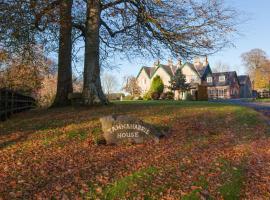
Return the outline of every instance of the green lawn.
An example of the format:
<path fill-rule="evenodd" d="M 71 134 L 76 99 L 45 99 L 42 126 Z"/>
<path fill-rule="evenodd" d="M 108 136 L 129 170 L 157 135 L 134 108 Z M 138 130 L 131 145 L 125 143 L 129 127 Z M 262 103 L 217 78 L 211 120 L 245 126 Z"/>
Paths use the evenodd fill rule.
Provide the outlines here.
<path fill-rule="evenodd" d="M 259 102 L 270 102 L 270 98 L 267 98 L 263 99 L 257 99 L 254 101 Z"/>
<path fill-rule="evenodd" d="M 0 124 L 0 199 L 27 199 L 31 198 L 58 199 L 172 199 L 242 199 L 248 198 L 266 199 L 270 198 L 268 187 L 270 183 L 266 177 L 270 174 L 269 129 L 261 115 L 255 111 L 247 108 L 231 105 L 203 102 L 157 101 L 119 101 L 107 106 L 100 106 L 96 108 L 64 108 L 44 110 L 36 110 L 15 115 L 9 120 Z M 149 142 L 145 144 L 116 146 L 96 145 L 96 141 L 102 136 L 99 118 L 111 114 L 130 115 L 141 119 L 158 127 L 165 127 L 169 130 L 167 136 L 158 143 Z"/>

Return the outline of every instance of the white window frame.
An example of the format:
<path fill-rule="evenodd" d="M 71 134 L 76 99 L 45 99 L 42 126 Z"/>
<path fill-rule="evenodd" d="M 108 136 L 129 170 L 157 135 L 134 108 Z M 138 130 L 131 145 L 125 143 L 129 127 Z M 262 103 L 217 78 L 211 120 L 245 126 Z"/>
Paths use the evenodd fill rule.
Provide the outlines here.
<path fill-rule="evenodd" d="M 219 82 L 225 82 L 225 75 L 221 75 L 220 77 L 219 75 Z"/>
<path fill-rule="evenodd" d="M 207 83 L 212 83 L 213 82 L 213 78 L 209 76 L 208 78 L 207 76 Z"/>
<path fill-rule="evenodd" d="M 224 97 L 224 89 L 219 89 L 218 92 L 218 96 L 220 97 Z"/>

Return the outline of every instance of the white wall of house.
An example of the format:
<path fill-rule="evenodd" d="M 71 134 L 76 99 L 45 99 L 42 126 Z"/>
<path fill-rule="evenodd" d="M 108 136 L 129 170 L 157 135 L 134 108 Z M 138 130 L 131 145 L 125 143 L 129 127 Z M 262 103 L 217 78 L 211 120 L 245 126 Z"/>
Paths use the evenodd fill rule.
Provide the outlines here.
<path fill-rule="evenodd" d="M 158 68 L 157 71 L 156 71 L 154 76 L 152 77 L 151 81 L 152 83 L 152 81 L 156 76 L 160 76 L 161 80 L 162 79 L 164 86 L 164 92 L 170 91 L 168 89 L 168 88 L 170 85 L 169 81 L 171 80 L 171 79 L 167 72 L 162 68 Z"/>
<path fill-rule="evenodd" d="M 146 70 L 142 70 L 138 78 L 137 77 L 137 82 L 140 87 L 142 91 L 142 94 L 146 93 L 150 88 L 151 82 L 151 81 L 145 71 Z"/>
<path fill-rule="evenodd" d="M 192 83 L 190 82 L 201 84 L 201 80 L 197 73 L 195 72 L 191 69 L 190 68 L 188 65 L 184 65 L 182 69 L 182 73 L 186 76 L 186 82 L 188 83 Z"/>

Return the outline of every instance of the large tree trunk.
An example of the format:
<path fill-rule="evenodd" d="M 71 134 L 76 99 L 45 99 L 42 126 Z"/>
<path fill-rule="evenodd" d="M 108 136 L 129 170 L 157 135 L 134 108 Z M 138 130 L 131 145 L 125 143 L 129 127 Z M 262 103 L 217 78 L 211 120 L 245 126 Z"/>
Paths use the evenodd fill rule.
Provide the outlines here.
<path fill-rule="evenodd" d="M 58 64 L 58 72 L 57 91 L 53 106 L 66 106 L 71 104 L 71 102 L 68 98 L 68 94 L 73 92 L 72 79 L 72 66 L 71 62 L 72 46 L 72 19 L 71 15 L 72 7 L 73 0 L 62 0 L 60 7 L 60 36 L 59 41 Z"/>
<path fill-rule="evenodd" d="M 85 50 L 84 73 L 84 79 L 83 92 L 84 104 L 86 105 L 103 104 L 107 104 L 107 100 L 102 90 L 101 82 L 100 77 L 99 51 L 99 45 L 100 41 L 99 40 L 100 18 L 100 0 L 87 0 L 87 16 L 85 36 Z"/>

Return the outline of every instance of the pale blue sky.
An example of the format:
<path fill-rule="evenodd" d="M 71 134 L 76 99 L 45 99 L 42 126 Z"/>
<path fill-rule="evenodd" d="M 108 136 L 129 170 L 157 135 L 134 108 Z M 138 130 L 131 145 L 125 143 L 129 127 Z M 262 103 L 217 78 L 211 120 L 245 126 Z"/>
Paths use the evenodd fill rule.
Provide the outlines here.
<path fill-rule="evenodd" d="M 244 74 L 245 70 L 241 62 L 241 54 L 254 48 L 260 48 L 270 54 L 270 22 L 269 24 L 270 16 L 270 0 L 224 0 L 225 2 L 238 9 L 244 13 L 244 17 L 248 17 L 250 19 L 246 23 L 240 26 L 240 30 L 242 35 L 237 38 L 234 43 L 235 44 L 235 48 L 226 49 L 214 55 L 209 57 L 209 62 L 212 67 L 219 61 L 221 61 L 226 64 L 232 67 L 232 70 L 236 70 L 240 74 Z M 116 63 L 119 68 L 117 70 L 113 70 L 111 73 L 118 77 L 119 83 L 121 83 L 122 77 L 125 75 L 132 75 L 136 76 L 138 72 L 142 65 L 151 66 L 155 59 L 150 59 L 146 60 L 142 59 L 132 60 L 131 64 L 128 60 L 116 58 Z M 166 63 L 167 59 L 160 62 Z"/>

